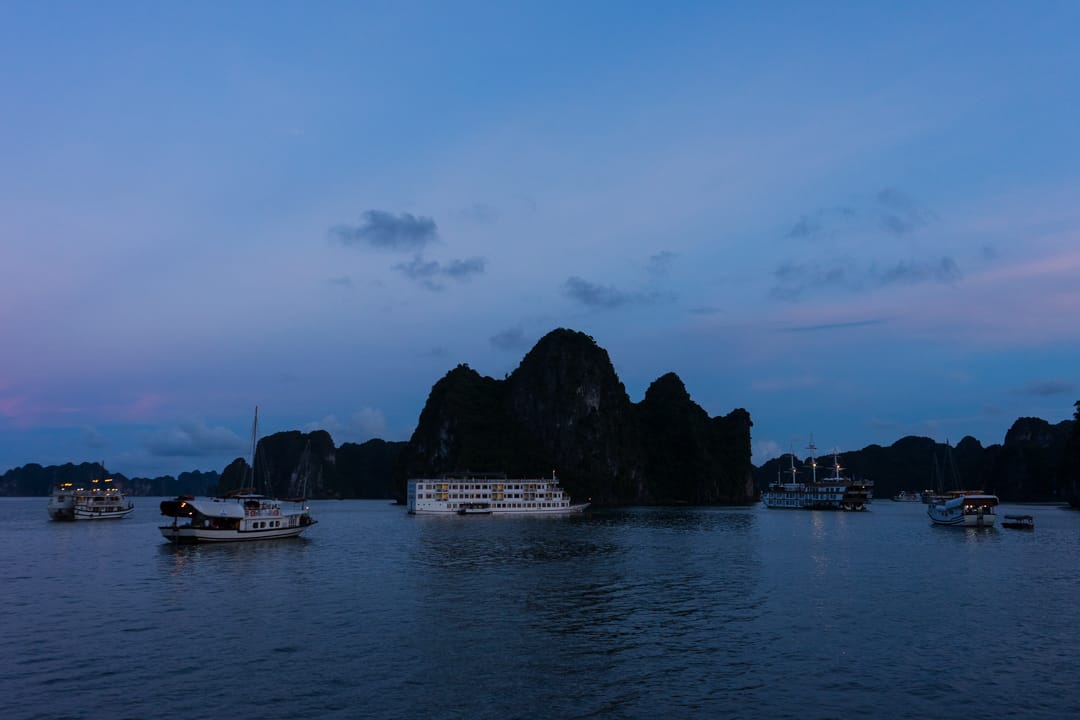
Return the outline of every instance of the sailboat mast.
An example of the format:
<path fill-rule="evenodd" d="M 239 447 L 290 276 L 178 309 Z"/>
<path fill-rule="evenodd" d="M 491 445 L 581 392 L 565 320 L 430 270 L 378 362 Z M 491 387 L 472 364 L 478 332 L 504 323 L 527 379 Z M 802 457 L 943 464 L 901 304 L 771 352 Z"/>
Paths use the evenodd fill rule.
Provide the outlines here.
<path fill-rule="evenodd" d="M 250 486 L 254 491 L 255 487 L 255 477 L 254 468 L 257 437 L 258 413 L 258 407 L 256 404 L 254 415 L 251 437 L 250 458 L 250 465 L 251 479 Z"/>
<path fill-rule="evenodd" d="M 811 433 L 809 445 L 806 447 L 810 452 L 810 462 L 812 470 L 812 482 L 816 484 L 816 458 L 815 456 L 817 447 L 813 441 L 813 437 Z"/>

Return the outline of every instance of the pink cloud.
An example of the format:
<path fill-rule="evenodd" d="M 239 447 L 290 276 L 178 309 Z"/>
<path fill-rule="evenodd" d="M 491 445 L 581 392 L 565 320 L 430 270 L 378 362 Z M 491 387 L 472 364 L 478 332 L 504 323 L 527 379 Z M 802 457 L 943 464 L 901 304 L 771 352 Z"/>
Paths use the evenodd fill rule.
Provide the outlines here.
<path fill-rule="evenodd" d="M 25 397 L 7 396 L 9 397 L 0 397 L 0 415 L 11 418 L 18 418 L 22 413 L 22 409 L 25 403 Z"/>
<path fill-rule="evenodd" d="M 123 413 L 129 420 L 146 420 L 153 419 L 156 415 L 157 411 L 163 406 L 164 400 L 161 395 L 154 393 L 148 393 L 139 396 L 135 401 L 124 408 Z"/>

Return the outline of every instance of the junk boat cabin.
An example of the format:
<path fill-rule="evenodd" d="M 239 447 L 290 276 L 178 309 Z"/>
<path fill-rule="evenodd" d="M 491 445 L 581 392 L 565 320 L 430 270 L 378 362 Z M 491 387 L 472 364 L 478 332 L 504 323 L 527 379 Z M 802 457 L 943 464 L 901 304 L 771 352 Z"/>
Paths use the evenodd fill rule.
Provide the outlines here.
<path fill-rule="evenodd" d="M 934 525 L 965 527 L 993 527 L 996 517 L 995 510 L 999 503 L 998 496 L 979 491 L 957 490 L 936 498 L 927 506 L 927 514 Z"/>
<path fill-rule="evenodd" d="M 160 526 L 159 530 L 165 539 L 175 544 L 184 544 L 278 539 L 296 537 L 315 524 L 305 500 L 278 500 L 246 490 L 241 490 L 224 496 L 197 500 L 188 495 L 161 502 L 161 515 L 174 518 L 172 524 Z M 187 522 L 181 523 L 180 518 L 188 518 Z"/>

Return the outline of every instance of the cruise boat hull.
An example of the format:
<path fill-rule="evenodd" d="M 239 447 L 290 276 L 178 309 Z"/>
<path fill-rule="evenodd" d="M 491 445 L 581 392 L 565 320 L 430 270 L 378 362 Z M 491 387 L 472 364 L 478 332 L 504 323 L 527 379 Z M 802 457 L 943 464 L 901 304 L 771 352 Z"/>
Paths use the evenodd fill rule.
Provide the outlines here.
<path fill-rule="evenodd" d="M 425 509 L 410 510 L 409 514 L 420 515 L 541 515 L 562 515 L 580 513 L 589 507 L 591 503 L 583 503 L 568 506 L 563 508 L 517 509 L 506 508 L 482 510 L 475 510 Z"/>
<path fill-rule="evenodd" d="M 75 519 L 73 506 L 69 503 L 65 505 L 61 503 L 55 504 L 51 502 L 48 508 L 48 512 L 50 519 L 58 521 L 70 521 Z"/>
<path fill-rule="evenodd" d="M 121 519 L 131 514 L 134 510 L 134 506 L 130 504 L 126 507 L 114 510 L 94 508 L 85 508 L 76 506 L 73 511 L 73 520 L 96 520 Z"/>
<path fill-rule="evenodd" d="M 159 527 L 160 532 L 165 539 L 174 544 L 216 543 L 281 539 L 298 537 L 312 525 L 274 529 L 242 531 L 238 530 L 200 528 L 189 526 L 176 526 L 168 525 Z"/>

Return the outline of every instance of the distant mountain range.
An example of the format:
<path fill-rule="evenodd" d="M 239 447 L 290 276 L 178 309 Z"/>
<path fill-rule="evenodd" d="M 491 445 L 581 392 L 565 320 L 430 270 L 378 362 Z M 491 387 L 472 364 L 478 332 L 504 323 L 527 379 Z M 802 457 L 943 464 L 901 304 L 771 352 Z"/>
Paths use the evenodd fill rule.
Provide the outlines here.
<path fill-rule="evenodd" d="M 510 477 L 536 477 L 555 472 L 573 497 L 600 505 L 707 504 L 747 504 L 792 461 L 787 454 L 755 468 L 751 463 L 751 414 L 738 407 L 725 416 L 711 417 L 693 401 L 678 376 L 671 372 L 653 381 L 640 403 L 631 402 L 606 352 L 584 333 L 559 328 L 542 338 L 504 381 L 482 376 L 465 364 L 452 369 L 434 385 L 409 442 L 368 441 L 335 446 L 327 431 L 277 433 L 258 440 L 254 474 L 244 458 L 236 459 L 221 471 L 181 473 L 178 477 L 134 478 L 111 474 L 131 495 L 204 495 L 248 485 L 283 497 L 404 499 L 406 479 L 464 472 L 503 473 Z M 948 482 L 944 470 L 955 465 L 961 485 L 993 491 L 1006 501 L 1067 501 L 1080 507 L 1080 433 L 1076 419 L 1052 425 L 1038 418 L 1018 418 L 1002 444 L 985 447 L 969 436 L 950 449 L 928 438 L 908 436 L 887 447 L 876 445 L 838 455 L 846 473 L 875 481 L 874 498 L 888 498 L 903 490 L 924 490 Z M 0 475 L 0 495 L 46 495 L 56 482 L 85 483 L 105 472 L 99 463 L 42 467 L 31 463 Z"/>
<path fill-rule="evenodd" d="M 874 498 L 890 499 L 902 490 L 911 491 L 961 489 L 984 489 L 1007 501 L 1021 502 L 1042 501 L 1065 501 L 1075 505 L 1080 497 L 1070 458 L 1076 458 L 1076 422 L 1071 420 L 1052 425 L 1043 419 L 1026 417 L 1015 421 L 1002 443 L 984 447 L 974 437 L 965 437 L 953 448 L 924 437 L 907 436 L 888 447 L 872 445 L 860 450 L 840 453 L 838 459 L 846 474 L 874 481 Z M 755 484 L 762 489 L 791 467 L 791 455 L 787 454 L 755 468 Z M 808 478 L 810 457 L 794 458 L 800 479 Z M 819 459 L 819 476 L 830 474 L 833 463 L 831 454 Z"/>
<path fill-rule="evenodd" d="M 277 433 L 260 439 L 257 445 L 254 482 L 246 460 L 238 457 L 221 472 L 185 472 L 176 477 L 129 478 L 120 473 L 107 473 L 100 463 L 67 464 L 58 466 L 25 465 L 0 474 L 0 496 L 30 496 L 47 495 L 55 484 L 62 482 L 84 485 L 94 478 L 111 477 L 127 494 L 143 496 L 209 495 L 246 485 L 253 485 L 261 491 L 269 490 L 280 497 L 293 497 L 305 493 L 312 498 L 393 498 L 393 465 L 406 443 L 375 439 L 361 444 L 345 443 L 335 449 L 329 434 L 324 431 L 305 433 L 293 431 Z"/>

